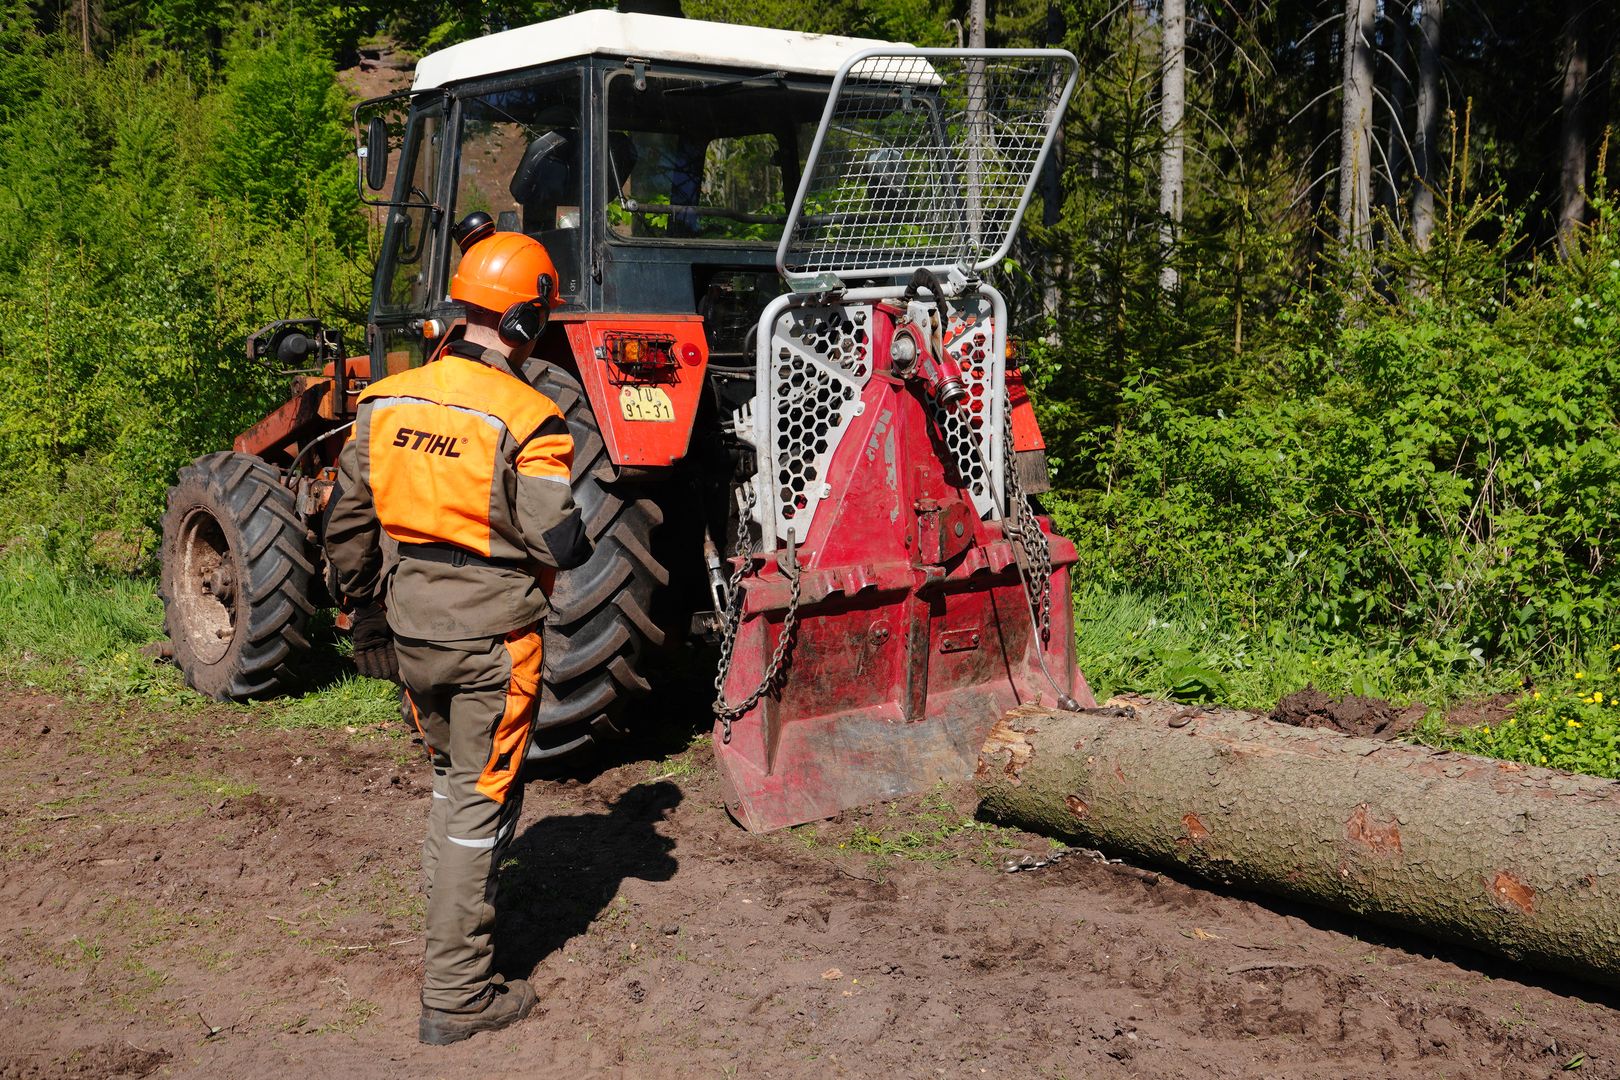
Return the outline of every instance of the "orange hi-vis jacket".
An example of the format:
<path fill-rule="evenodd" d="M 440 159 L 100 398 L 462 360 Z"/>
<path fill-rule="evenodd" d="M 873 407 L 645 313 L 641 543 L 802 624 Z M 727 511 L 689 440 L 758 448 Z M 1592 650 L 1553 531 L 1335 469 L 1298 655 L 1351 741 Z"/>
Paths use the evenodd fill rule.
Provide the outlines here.
<path fill-rule="evenodd" d="M 430 641 L 461 641 L 502 634 L 533 623 L 546 613 L 546 568 L 570 569 L 583 563 L 591 551 L 569 485 L 574 443 L 558 406 L 512 373 L 501 353 L 456 340 L 441 359 L 374 382 L 360 397 L 354 432 L 339 457 L 338 481 L 326 526 L 326 548 L 343 594 L 362 602 L 387 600 L 390 627 L 401 636 Z"/>

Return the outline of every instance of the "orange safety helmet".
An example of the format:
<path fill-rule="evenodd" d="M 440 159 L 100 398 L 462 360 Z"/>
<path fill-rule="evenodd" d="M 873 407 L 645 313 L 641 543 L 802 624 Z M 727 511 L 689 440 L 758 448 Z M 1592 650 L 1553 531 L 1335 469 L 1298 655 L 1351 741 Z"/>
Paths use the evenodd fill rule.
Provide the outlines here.
<path fill-rule="evenodd" d="M 497 232 L 489 215 L 475 211 L 451 230 L 463 254 L 449 285 L 450 298 L 500 314 L 500 336 L 514 346 L 533 340 L 544 326 L 551 308 L 563 303 L 557 289 L 558 271 L 542 243 L 522 233 Z"/>

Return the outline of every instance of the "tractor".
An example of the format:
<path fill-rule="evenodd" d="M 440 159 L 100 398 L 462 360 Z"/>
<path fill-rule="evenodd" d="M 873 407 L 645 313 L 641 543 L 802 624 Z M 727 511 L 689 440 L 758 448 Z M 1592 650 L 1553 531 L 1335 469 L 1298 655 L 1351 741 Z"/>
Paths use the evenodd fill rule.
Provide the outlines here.
<path fill-rule="evenodd" d="M 714 664 L 715 747 L 731 814 L 753 831 L 793 825 L 967 774 L 994 719 L 1016 703 L 1095 704 L 1074 657 L 1069 571 L 1076 554 L 1032 499 L 1047 486 L 1044 444 L 1015 362 L 1006 300 L 987 277 L 1005 259 L 1075 82 L 1077 61 L 1063 50 L 946 50 L 642 14 L 590 11 L 461 43 L 421 59 L 411 89 L 355 107 L 360 197 L 380 210 L 383 231 L 363 349 L 350 356 L 340 329 L 314 317 L 271 324 L 248 341 L 249 358 L 294 370 L 289 400 L 219 451 L 181 468 L 163 520 L 161 591 L 174 659 L 193 688 L 219 700 L 272 696 L 298 684 L 315 611 L 340 605 L 322 558 L 322 516 L 359 394 L 371 381 L 432 360 L 464 318 L 445 290 L 460 254 L 449 229 L 474 210 L 543 242 L 559 270 L 561 299 L 523 375 L 564 411 L 576 443 L 572 480 L 595 551 L 586 565 L 557 576 L 544 633 L 544 673 L 529 763 L 556 763 L 671 714 L 668 695 L 649 696 L 675 665 Z"/>

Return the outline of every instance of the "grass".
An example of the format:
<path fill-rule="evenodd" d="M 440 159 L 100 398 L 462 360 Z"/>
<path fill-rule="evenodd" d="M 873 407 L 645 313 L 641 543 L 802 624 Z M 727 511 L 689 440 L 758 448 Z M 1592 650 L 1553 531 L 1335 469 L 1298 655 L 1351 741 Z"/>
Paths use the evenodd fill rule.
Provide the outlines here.
<path fill-rule="evenodd" d="M 1494 694 L 1523 692 L 1513 724 L 1456 730 L 1433 718 L 1416 733 L 1424 741 L 1480 754 L 1615 777 L 1620 776 L 1620 673 L 1620 628 L 1591 648 L 1549 649 L 1534 657 L 1494 661 L 1464 642 L 1375 640 L 1282 624 L 1259 626 L 1236 624 L 1195 602 L 1094 585 L 1076 596 L 1077 657 L 1100 701 L 1122 690 L 1267 712 L 1285 695 L 1311 685 L 1330 695 L 1361 694 L 1404 704 L 1417 701 L 1441 711 L 1455 702 Z M 152 579 L 115 575 L 68 575 L 28 548 L 14 547 L 0 557 L 0 681 L 70 697 L 148 704 L 159 715 L 207 706 L 171 666 L 152 663 L 139 650 L 162 637 L 162 611 Z M 395 729 L 400 709 L 393 685 L 350 675 L 343 655 L 348 643 L 323 618 L 311 630 L 318 647 L 309 667 L 310 689 L 274 701 L 218 708 L 236 712 L 241 726 L 338 729 L 355 734 Z M 699 766 L 694 743 L 646 766 L 649 780 L 688 776 Z M 925 831 L 856 841 L 877 854 L 932 851 Z M 127 743 L 156 721 L 126 712 L 123 728 L 108 736 Z"/>
<path fill-rule="evenodd" d="M 944 784 L 938 786 L 913 804 L 908 799 L 889 803 L 880 819 L 875 811 L 869 820 L 848 826 L 809 824 L 787 829 L 781 834 L 785 840 L 801 845 L 807 850 L 826 849 L 870 856 L 875 869 L 892 859 L 943 865 L 968 862 L 991 868 L 999 868 L 1007 853 L 1019 846 L 1019 831 L 974 819 L 951 801 Z"/>
<path fill-rule="evenodd" d="M 1464 728 L 1450 728 L 1432 722 L 1419 732 L 1424 742 L 1491 757 L 1611 778 L 1620 778 L 1620 671 L 1620 642 L 1591 648 L 1583 659 L 1549 672 L 1521 691 L 1513 714 L 1495 724 L 1486 723 Z"/>
<path fill-rule="evenodd" d="M 187 687 L 175 667 L 155 663 L 140 653 L 142 647 L 163 639 L 162 610 L 153 579 L 116 575 L 76 576 L 62 573 L 47 560 L 23 550 L 0 555 L 0 678 L 11 685 L 76 698 L 150 704 L 163 710 L 198 709 L 211 703 Z M 340 728 L 355 734 L 393 726 L 400 714 L 397 693 L 393 685 L 348 674 L 339 654 L 347 648 L 324 620 L 311 629 L 318 643 L 317 661 L 310 666 L 311 689 L 281 699 L 244 706 L 214 706 L 238 713 L 242 724 L 279 728 Z"/>
<path fill-rule="evenodd" d="M 1465 643 L 1438 641 L 1380 642 L 1280 625 L 1260 628 L 1231 627 L 1207 608 L 1126 591 L 1095 588 L 1076 599 L 1077 655 L 1099 701 L 1125 690 L 1195 702 L 1214 702 L 1267 713 L 1281 697 L 1310 685 L 1332 696 L 1359 694 L 1405 704 L 1420 702 L 1432 708 L 1413 736 L 1424 743 L 1491 757 L 1620 779 L 1620 633 L 1591 632 L 1588 643 L 1546 649 L 1537 656 L 1494 662 Z M 1453 727 L 1444 722 L 1444 710 L 1458 702 L 1500 694 L 1514 695 L 1513 716 L 1504 723 Z"/>
<path fill-rule="evenodd" d="M 645 782 L 650 783 L 692 775 L 697 771 L 699 758 L 709 736 L 708 729 L 695 732 L 685 747 L 662 758 L 648 761 L 645 768 Z"/>
<path fill-rule="evenodd" d="M 1521 667 L 1489 664 L 1462 644 L 1381 642 L 1345 635 L 1323 635 L 1304 628 L 1282 625 L 1259 627 L 1233 626 L 1210 608 L 1130 591 L 1095 587 L 1076 597 L 1077 657 L 1099 700 L 1125 690 L 1189 701 L 1213 701 L 1250 711 L 1269 711 L 1281 697 L 1310 685 L 1332 695 L 1359 694 L 1404 703 L 1415 701 L 1441 706 L 1465 699 L 1519 688 L 1525 675 Z"/>

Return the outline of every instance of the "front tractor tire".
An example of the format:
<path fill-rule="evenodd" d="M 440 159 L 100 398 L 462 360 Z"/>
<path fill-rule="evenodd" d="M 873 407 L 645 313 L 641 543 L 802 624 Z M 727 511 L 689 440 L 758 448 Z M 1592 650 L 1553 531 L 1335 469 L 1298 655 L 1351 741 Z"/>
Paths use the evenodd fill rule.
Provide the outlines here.
<path fill-rule="evenodd" d="M 665 643 L 666 629 L 657 622 L 660 595 L 671 579 L 652 537 L 665 518 L 662 509 L 642 488 L 611 483 L 612 466 L 588 398 L 575 376 L 554 365 L 536 363 L 528 369 L 532 386 L 550 398 L 564 414 L 574 440 L 573 489 L 594 553 L 583 566 L 558 574 L 543 631 L 543 672 L 529 755 L 529 762 L 545 767 L 627 734 L 630 710 L 650 691 L 649 675 L 657 649 Z"/>
<path fill-rule="evenodd" d="M 312 611 L 311 588 L 314 571 L 304 524 L 300 520 L 292 492 L 281 483 L 280 471 L 257 457 L 224 451 L 205 456 L 180 470 L 176 484 L 170 489 L 162 527 L 160 591 L 174 659 L 190 686 L 218 701 L 256 699 L 285 691 L 295 683 L 300 658 L 308 652 L 307 623 Z"/>

